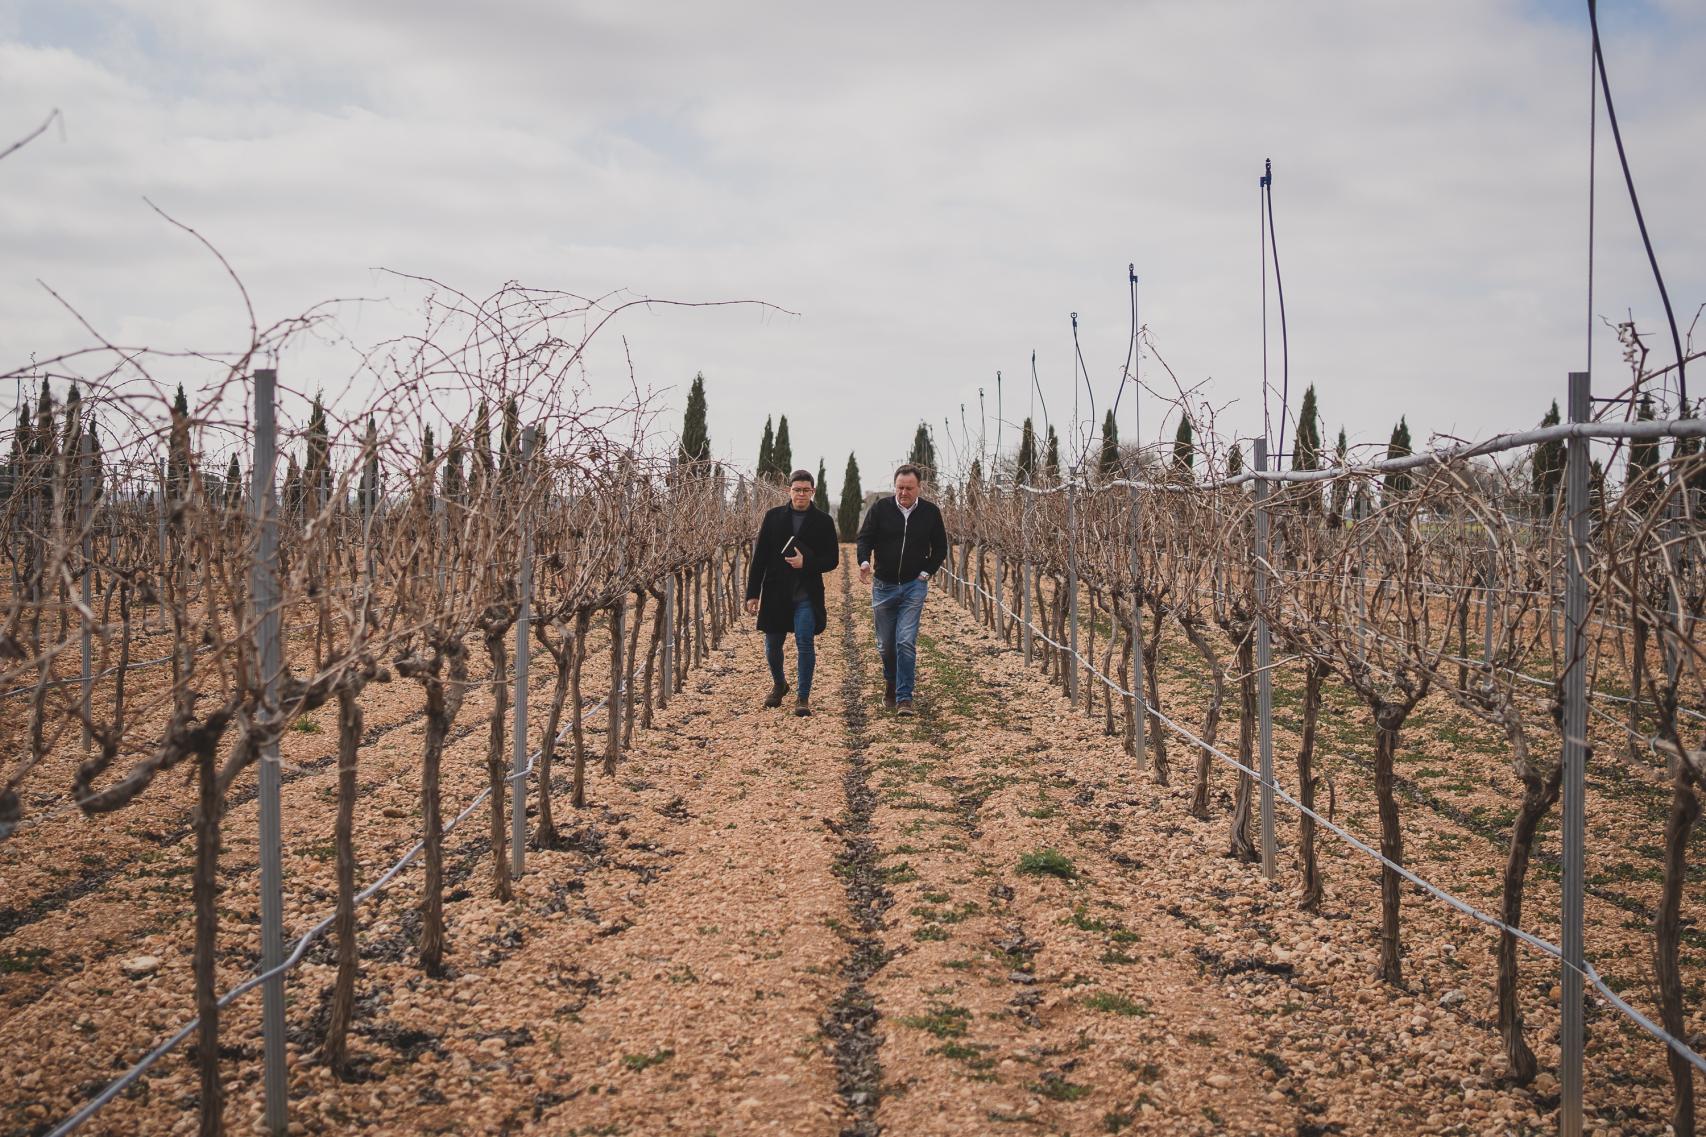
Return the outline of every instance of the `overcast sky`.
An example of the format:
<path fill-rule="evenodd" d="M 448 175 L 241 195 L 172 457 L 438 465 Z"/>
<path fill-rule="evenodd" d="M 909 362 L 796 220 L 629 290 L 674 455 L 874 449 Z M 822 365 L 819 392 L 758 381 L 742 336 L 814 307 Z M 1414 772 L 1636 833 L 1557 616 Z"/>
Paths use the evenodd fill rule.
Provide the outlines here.
<path fill-rule="evenodd" d="M 588 362 L 595 391 L 628 385 L 623 342 L 673 433 L 694 372 L 706 375 L 714 450 L 750 466 L 766 414 L 788 414 L 797 465 L 826 458 L 835 490 L 850 449 L 874 488 L 927 420 L 944 452 L 960 445 L 961 406 L 975 447 L 982 387 L 993 446 L 997 370 L 1011 421 L 1030 412 L 1033 349 L 1050 418 L 1064 428 L 1074 403 L 1070 312 L 1075 312 L 1100 414 L 1127 354 L 1127 262 L 1139 272 L 1141 316 L 1173 372 L 1219 409 L 1222 432 L 1252 435 L 1262 424 L 1258 175 L 1271 157 L 1294 394 L 1315 383 L 1328 429 L 1381 444 L 1401 413 L 1419 444 L 1432 433 L 1474 437 L 1534 424 L 1586 355 L 1588 40 L 1585 2 L 908 4 L 289 2 L 214 0 L 0 0 L 0 147 L 60 109 L 64 123 L 0 164 L 0 372 L 89 340 L 36 282 L 50 283 L 112 340 L 165 348 L 239 342 L 245 325 L 235 293 L 204 252 L 148 210 L 145 196 L 216 243 L 244 279 L 265 322 L 333 297 L 377 298 L 339 311 L 345 332 L 364 343 L 416 324 L 420 295 L 376 267 L 428 275 L 480 295 L 511 279 L 542 287 L 696 300 L 762 298 L 798 316 L 747 308 L 630 310 L 611 325 Z M 1618 111 L 1662 269 L 1684 330 L 1706 296 L 1706 5 L 1695 0 L 1607 2 L 1601 23 Z M 1659 304 L 1602 119 L 1596 314 L 1620 320 L 1631 309 L 1662 363 L 1671 359 Z M 290 386 L 341 396 L 351 372 L 347 356 L 307 347 L 280 362 Z M 1597 334 L 1595 391 L 1613 394 L 1625 380 L 1616 344 Z M 1172 433 L 1158 401 L 1146 400 L 1144 434 Z M 1279 383 L 1277 308 L 1271 304 L 1271 379 Z M 1147 358 L 1145 380 L 1171 385 Z"/>

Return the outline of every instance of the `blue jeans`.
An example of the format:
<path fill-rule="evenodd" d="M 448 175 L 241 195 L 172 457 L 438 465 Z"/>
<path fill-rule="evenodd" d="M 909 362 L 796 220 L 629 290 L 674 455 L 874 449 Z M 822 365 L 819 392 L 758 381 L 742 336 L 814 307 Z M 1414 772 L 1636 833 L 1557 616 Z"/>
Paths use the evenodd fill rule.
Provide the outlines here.
<path fill-rule="evenodd" d="M 815 665 L 815 615 L 810 598 L 803 598 L 795 602 L 793 616 L 793 633 L 796 641 L 798 678 L 797 697 L 801 702 L 809 699 Z M 766 632 L 766 657 L 775 685 L 781 688 L 786 682 L 783 666 L 783 650 L 787 632 Z"/>
<path fill-rule="evenodd" d="M 883 665 L 885 681 L 894 684 L 897 701 L 913 699 L 916 669 L 916 642 L 927 591 L 927 580 L 919 579 L 900 584 L 889 584 L 879 579 L 874 581 L 872 604 L 877 644 Z"/>

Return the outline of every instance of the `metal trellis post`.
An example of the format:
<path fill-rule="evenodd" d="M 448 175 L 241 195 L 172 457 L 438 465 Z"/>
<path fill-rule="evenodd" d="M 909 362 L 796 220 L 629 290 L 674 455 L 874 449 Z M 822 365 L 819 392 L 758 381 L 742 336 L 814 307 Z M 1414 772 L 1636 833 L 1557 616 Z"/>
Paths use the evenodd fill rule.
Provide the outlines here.
<path fill-rule="evenodd" d="M 511 873 L 518 878 L 523 874 L 525 862 L 527 783 L 525 775 L 528 751 L 528 684 L 533 578 L 531 505 L 524 493 L 520 506 L 519 598 L 515 634 L 514 692 L 511 793 Z M 527 486 L 532 470 L 530 462 L 537 437 L 537 428 L 529 426 L 522 432 L 520 466 L 523 484 Z"/>
<path fill-rule="evenodd" d="M 1027 667 L 1034 664 L 1034 628 L 1032 620 L 1032 594 L 1034 578 L 1034 567 L 1029 555 L 1028 539 L 1030 518 L 1033 506 L 1032 496 L 1025 493 L 1024 498 L 1024 527 L 1021 534 L 1025 554 L 1021 568 L 1021 636 L 1024 660 Z"/>
<path fill-rule="evenodd" d="M 1563 675 L 1563 745 L 1562 822 L 1563 876 L 1561 926 L 1561 963 L 1560 1102 L 1560 1132 L 1566 1137 L 1581 1137 L 1583 1122 L 1583 904 L 1585 817 L 1585 765 L 1587 752 L 1586 625 L 1589 501 L 1589 444 L 1585 439 L 1572 438 L 1567 447 L 1565 479 L 1567 523 L 1565 668 Z M 1571 371 L 1568 380 L 1568 416 L 1571 423 L 1587 422 L 1590 417 L 1590 374 Z"/>
<path fill-rule="evenodd" d="M 1139 491 L 1135 485 L 1129 487 L 1130 501 L 1131 537 L 1130 550 L 1132 583 L 1132 699 L 1133 753 L 1140 767 L 1146 753 L 1147 706 L 1142 633 L 1143 595 L 1140 579 L 1140 552 L 1141 520 Z"/>
<path fill-rule="evenodd" d="M 1484 579 L 1484 606 L 1483 617 L 1484 661 L 1491 668 L 1493 649 L 1494 591 L 1496 582 L 1498 545 L 1489 525 L 1487 532 L 1487 545 L 1488 561 Z"/>
<path fill-rule="evenodd" d="M 91 714 L 92 710 L 92 621 L 91 572 L 94 489 L 92 469 L 94 458 L 94 439 L 85 431 L 81 441 L 81 474 L 79 487 L 82 561 L 81 572 L 81 598 L 84 611 L 81 618 L 81 703 L 83 715 L 83 750 L 88 753 L 92 746 Z"/>
<path fill-rule="evenodd" d="M 1256 601 L 1255 654 L 1257 668 L 1260 793 L 1260 845 L 1263 875 L 1270 880 L 1275 876 L 1274 783 L 1272 726 L 1271 645 L 1266 612 L 1270 547 L 1269 519 L 1267 505 L 1270 488 L 1266 479 L 1258 478 L 1255 483 L 1256 562 L 1253 575 Z M 1267 472 L 1267 445 L 1265 437 L 1254 440 L 1255 467 L 1258 474 Z"/>
<path fill-rule="evenodd" d="M 1078 587 L 1075 487 L 1076 470 L 1070 474 L 1066 493 L 1067 513 L 1067 611 L 1069 656 L 1065 661 L 1066 694 L 1069 703 L 1076 703 L 1078 688 L 1080 661 L 1078 657 Z"/>
<path fill-rule="evenodd" d="M 274 476 L 278 449 L 275 412 L 276 370 L 259 368 L 254 372 L 255 434 L 251 512 L 257 526 L 257 552 L 253 569 L 251 618 L 255 620 L 260 679 L 263 685 L 259 763 L 259 825 L 262 944 L 261 970 L 272 971 L 283 961 L 283 940 L 281 823 L 277 688 L 282 661 L 277 563 L 277 527 Z M 282 1135 L 287 1128 L 288 1088 L 286 1057 L 284 976 L 279 973 L 263 983 L 263 1017 L 265 1124 L 272 1135 Z"/>

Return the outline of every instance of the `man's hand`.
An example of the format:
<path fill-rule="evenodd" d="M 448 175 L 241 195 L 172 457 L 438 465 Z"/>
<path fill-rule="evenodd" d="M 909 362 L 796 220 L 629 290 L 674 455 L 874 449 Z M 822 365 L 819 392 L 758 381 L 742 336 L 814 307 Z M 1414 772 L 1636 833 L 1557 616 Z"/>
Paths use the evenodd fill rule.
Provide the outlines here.
<path fill-rule="evenodd" d="M 755 598 L 745 600 L 745 610 L 748 615 L 756 615 L 759 610 L 759 600 Z"/>
<path fill-rule="evenodd" d="M 859 570 L 860 578 L 862 583 L 868 585 L 872 583 L 872 569 L 870 563 L 867 562 L 860 565 Z"/>
<path fill-rule="evenodd" d="M 784 558 L 785 563 L 794 569 L 799 571 L 803 566 L 803 553 L 797 549 L 794 553 Z"/>

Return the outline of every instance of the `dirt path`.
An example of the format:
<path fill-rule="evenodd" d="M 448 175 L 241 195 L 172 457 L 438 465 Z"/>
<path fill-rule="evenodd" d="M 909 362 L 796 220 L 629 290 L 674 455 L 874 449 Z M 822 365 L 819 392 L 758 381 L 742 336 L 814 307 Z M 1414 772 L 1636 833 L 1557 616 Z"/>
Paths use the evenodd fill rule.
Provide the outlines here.
<path fill-rule="evenodd" d="M 563 848 L 532 851 L 513 904 L 488 899 L 481 823 L 458 833 L 450 853 L 448 977 L 427 980 L 412 963 L 418 872 L 362 917 L 363 964 L 352 1050 L 363 1080 L 338 1084 L 314 1057 L 333 968 L 320 952 L 291 981 L 293 1118 L 302 1133 L 800 1134 L 1169 1133 L 1495 1133 L 1541 1131 L 1545 1117 L 1529 1094 L 1495 1085 L 1496 1036 L 1466 1008 L 1441 1009 L 1437 993 L 1394 994 L 1367 974 L 1374 947 L 1368 920 L 1297 914 L 1284 888 L 1220 857 L 1223 823 L 1190 820 L 1177 789 L 1155 787 L 1118 746 L 940 592 L 930 598 L 920 642 L 920 717 L 905 720 L 883 710 L 866 594 L 849 571 L 829 582 L 830 625 L 819 643 L 813 718 L 759 707 L 768 680 L 758 634 L 735 630 L 609 778 L 594 771 L 587 810 L 562 809 Z M 74 1053 L 76 1062 L 33 1062 L 33 1085 L 0 1108 L 0 1134 L 40 1132 L 100 1069 L 90 1064 L 175 1025 L 189 989 L 178 959 L 143 984 L 106 978 L 114 961 L 89 960 L 61 991 L 129 1009 L 122 1025 L 39 1003 L 26 1011 L 42 1055 Z M 180 1054 L 85 1132 L 190 1132 L 194 1122 L 194 1071 Z M 256 999 L 228 1019 L 231 1131 L 248 1133 L 260 1110 Z M 373 763 L 376 802 L 410 806 L 406 760 Z M 467 741 L 447 801 L 479 784 L 478 736 Z M 187 912 L 157 934 L 177 944 Z M 410 747 L 408 729 L 383 741 Z"/>

